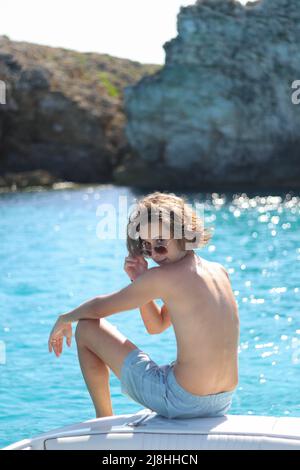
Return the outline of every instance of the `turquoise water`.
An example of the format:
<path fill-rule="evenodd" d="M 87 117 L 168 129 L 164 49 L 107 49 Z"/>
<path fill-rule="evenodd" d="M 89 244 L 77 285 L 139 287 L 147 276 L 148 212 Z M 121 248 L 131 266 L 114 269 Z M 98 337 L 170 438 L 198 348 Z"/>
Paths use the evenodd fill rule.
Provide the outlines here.
<path fill-rule="evenodd" d="M 120 289 L 128 283 L 128 278 L 122 267 L 126 254 L 125 239 L 102 240 L 96 235 L 100 219 L 97 209 L 102 202 L 111 203 L 118 207 L 119 196 L 127 197 L 131 203 L 138 194 L 127 188 L 108 185 L 51 191 L 20 192 L 0 194 L 0 350 L 0 394 L 0 447 L 54 428 L 94 418 L 94 411 L 80 371 L 74 341 L 71 349 L 65 347 L 60 359 L 48 353 L 47 344 L 49 334 L 57 315 L 73 308 L 91 297 Z M 282 416 L 300 416 L 300 306 L 300 198 L 293 193 L 268 196 L 221 194 L 209 195 L 198 193 L 189 195 L 191 204 L 196 200 L 203 204 L 206 223 L 215 228 L 214 237 L 206 248 L 197 252 L 204 258 L 221 262 L 228 270 L 239 307 L 241 326 L 239 361 L 240 377 L 238 389 L 230 413 Z M 123 333 L 161 365 L 176 358 L 175 335 L 171 327 L 159 335 L 148 335 L 137 309 L 106 317 Z M 126 396 L 121 396 L 119 379 L 111 372 L 110 381 L 114 414 L 132 413 L 144 408 Z M 120 232 L 125 233 L 124 221 L 120 225 Z"/>

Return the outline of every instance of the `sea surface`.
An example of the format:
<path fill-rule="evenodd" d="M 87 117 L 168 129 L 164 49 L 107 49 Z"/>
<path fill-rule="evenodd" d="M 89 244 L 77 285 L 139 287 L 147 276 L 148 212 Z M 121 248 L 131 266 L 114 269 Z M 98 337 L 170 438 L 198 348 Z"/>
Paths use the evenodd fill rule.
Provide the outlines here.
<path fill-rule="evenodd" d="M 58 358 L 48 352 L 47 343 L 50 331 L 58 315 L 72 309 L 94 296 L 119 290 L 130 282 L 123 268 L 124 258 L 127 254 L 125 240 L 127 210 L 142 193 L 128 188 L 110 185 L 86 186 L 5 193 L 0 194 L 0 447 L 59 427 L 94 418 L 94 410 L 78 364 L 75 341 L 70 349 L 64 346 L 63 354 Z M 187 193 L 191 204 L 201 206 L 206 225 L 214 228 L 213 238 L 205 248 L 196 252 L 203 258 L 221 263 L 227 268 L 239 308 L 241 329 L 239 352 L 239 383 L 230 412 L 234 414 L 282 416 L 300 416 L 300 194 L 275 192 L 271 194 L 241 193 Z M 112 315 L 106 318 L 140 348 L 144 350 L 161 366 L 177 358 L 174 330 L 170 327 L 160 335 L 148 335 L 138 309 Z M 144 407 L 121 393 L 119 380 L 111 371 L 110 382 L 114 414 L 134 413 Z M 148 267 L 156 266 L 151 260 Z"/>

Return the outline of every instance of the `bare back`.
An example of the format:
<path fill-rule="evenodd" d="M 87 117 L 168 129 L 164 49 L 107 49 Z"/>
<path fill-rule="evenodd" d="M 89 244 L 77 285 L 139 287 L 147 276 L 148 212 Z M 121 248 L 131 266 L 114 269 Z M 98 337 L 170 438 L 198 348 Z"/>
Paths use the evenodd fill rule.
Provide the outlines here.
<path fill-rule="evenodd" d="M 174 373 L 179 384 L 189 392 L 199 395 L 213 394 L 233 390 L 238 384 L 238 354 L 239 326 L 238 309 L 226 270 L 218 263 L 210 262 L 201 258 L 192 251 L 186 256 L 177 262 L 161 266 L 168 276 L 168 284 L 167 291 L 164 301 L 173 325 L 177 342 L 177 358 L 174 368 Z"/>

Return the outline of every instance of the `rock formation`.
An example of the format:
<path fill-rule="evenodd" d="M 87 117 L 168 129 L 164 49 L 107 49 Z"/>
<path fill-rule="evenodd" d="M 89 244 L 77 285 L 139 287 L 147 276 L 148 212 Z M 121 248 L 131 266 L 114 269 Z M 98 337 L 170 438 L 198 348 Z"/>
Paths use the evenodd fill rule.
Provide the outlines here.
<path fill-rule="evenodd" d="M 5 35 L 0 40 L 0 80 L 6 84 L 6 104 L 0 104 L 0 186 L 11 185 L 14 181 L 18 188 L 39 180 L 42 185 L 50 184 L 53 179 L 90 183 L 112 181 L 112 170 L 127 151 L 127 143 L 124 135 L 123 88 L 138 81 L 143 75 L 156 71 L 160 66 L 146 65 L 97 53 L 81 53 L 66 49 L 49 47 L 23 42 L 10 41 Z"/>
<path fill-rule="evenodd" d="M 235 0 L 198 0 L 195 5 L 181 8 L 177 18 L 178 36 L 164 45 L 166 56 L 166 65 L 154 75 L 142 78 L 138 83 L 125 89 L 125 110 L 128 120 L 126 135 L 134 153 L 133 157 L 129 155 L 114 173 L 115 179 L 122 184 L 138 184 L 144 187 L 180 187 L 198 189 L 261 187 L 300 187 L 300 105 L 293 104 L 291 98 L 293 80 L 300 80 L 300 12 L 298 0 L 264 0 L 244 6 Z"/>

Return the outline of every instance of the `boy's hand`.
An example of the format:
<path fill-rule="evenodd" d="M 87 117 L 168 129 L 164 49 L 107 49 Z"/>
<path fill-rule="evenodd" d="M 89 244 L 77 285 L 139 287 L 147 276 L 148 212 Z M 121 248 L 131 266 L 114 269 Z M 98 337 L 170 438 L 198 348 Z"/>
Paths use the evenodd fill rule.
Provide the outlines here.
<path fill-rule="evenodd" d="M 132 280 L 134 280 L 146 271 L 147 271 L 148 267 L 148 263 L 144 258 L 143 256 L 138 256 L 134 257 L 130 256 L 126 256 L 128 257 L 125 257 L 124 268 L 125 271 Z"/>
<path fill-rule="evenodd" d="M 66 338 L 66 343 L 69 347 L 71 346 L 72 330 L 71 322 L 67 322 L 63 320 L 61 316 L 59 316 L 50 334 L 48 342 L 48 348 L 51 353 L 53 349 L 57 357 L 62 353 L 63 345 L 63 341 L 64 335 Z"/>

